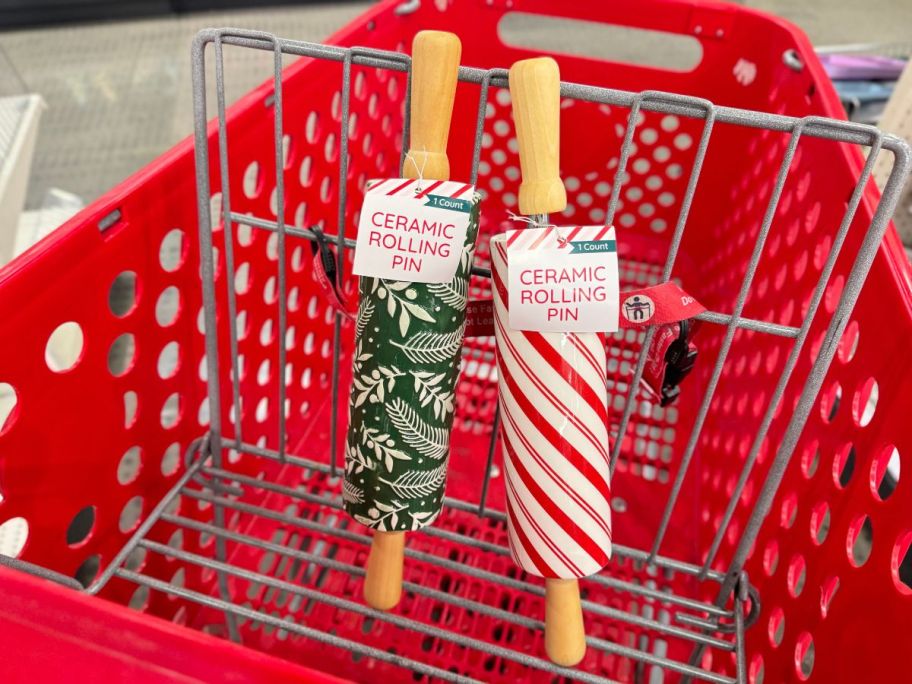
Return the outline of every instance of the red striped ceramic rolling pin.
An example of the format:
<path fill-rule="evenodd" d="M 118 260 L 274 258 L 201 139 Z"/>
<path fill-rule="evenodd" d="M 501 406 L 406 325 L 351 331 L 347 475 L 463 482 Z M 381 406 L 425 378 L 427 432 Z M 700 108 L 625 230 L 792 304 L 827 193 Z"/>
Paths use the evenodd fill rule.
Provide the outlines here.
<path fill-rule="evenodd" d="M 509 328 L 507 284 L 509 267 L 506 236 L 492 238 L 492 254 L 499 391 L 507 493 L 508 531 L 513 558 L 524 571 L 546 578 L 545 646 L 548 656 L 558 665 L 573 666 L 583 658 L 587 647 L 577 579 L 598 572 L 608 561 L 611 551 L 606 393 L 605 335 L 519 331 Z M 523 178 L 519 193 L 520 213 L 536 216 L 564 210 L 567 196 L 559 176 L 559 72 L 555 60 L 540 58 L 518 62 L 511 67 L 509 79 Z"/>

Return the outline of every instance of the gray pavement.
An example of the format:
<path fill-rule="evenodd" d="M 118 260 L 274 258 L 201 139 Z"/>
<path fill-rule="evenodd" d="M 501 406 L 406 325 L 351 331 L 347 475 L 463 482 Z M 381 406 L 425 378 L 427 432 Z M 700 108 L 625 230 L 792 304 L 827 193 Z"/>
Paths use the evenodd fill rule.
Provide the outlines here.
<path fill-rule="evenodd" d="M 258 29 L 305 40 L 321 40 L 354 18 L 371 4 L 363 2 L 310 4 L 297 8 L 265 9 L 9 32 L 0 32 L 0 96 L 36 92 L 44 97 L 49 107 L 43 116 L 25 208 L 38 209 L 48 189 L 56 187 L 74 193 L 89 202 L 157 156 L 191 132 L 189 43 L 198 29 L 211 26 L 232 26 Z M 778 13 L 800 25 L 816 44 L 909 41 L 912 37 L 912 2 L 905 0 L 758 0 L 747 4 Z M 226 74 L 230 75 L 228 94 L 233 100 L 268 75 L 271 56 L 244 50 L 226 50 Z M 537 36 L 532 28 L 528 32 L 529 40 L 541 39 L 542 48 L 590 40 L 597 49 L 598 32 L 561 36 L 559 31 Z M 514 29 L 523 32 L 521 21 Z"/>

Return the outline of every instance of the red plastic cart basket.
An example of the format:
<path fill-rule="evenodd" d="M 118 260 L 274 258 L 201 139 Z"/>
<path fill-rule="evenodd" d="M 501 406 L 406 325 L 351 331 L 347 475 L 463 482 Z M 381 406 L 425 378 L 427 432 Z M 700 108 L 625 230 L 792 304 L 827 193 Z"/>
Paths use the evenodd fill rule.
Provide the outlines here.
<path fill-rule="evenodd" d="M 911 489 L 900 468 L 912 448 L 904 422 L 912 387 L 906 344 L 912 329 L 908 265 L 888 219 L 910 164 L 908 148 L 871 128 L 839 121 L 838 101 L 804 36 L 784 22 L 735 6 L 704 2 L 572 3 L 441 0 L 382 3 L 331 39 L 331 48 L 241 31 L 205 31 L 194 44 L 196 143 L 186 141 L 88 208 L 0 273 L 0 380 L 16 403 L 0 425 L 0 531 L 11 559 L 0 559 L 0 668 L 4 681 L 31 681 L 36 671 L 166 682 L 177 679 L 263 681 L 345 678 L 360 680 L 604 681 L 892 681 L 901 677 L 909 648 Z M 464 56 L 450 148 L 454 177 L 476 177 L 485 195 L 482 232 L 487 238 L 516 203 L 518 164 L 502 67 L 536 53 L 500 39 L 505 26 L 550 18 L 590 22 L 573 30 L 598 31 L 603 24 L 675 34 L 698 50 L 695 65 L 662 68 L 562 54 L 563 176 L 569 192 L 568 223 L 614 221 L 627 287 L 677 278 L 709 308 L 699 334 L 700 358 L 677 403 L 664 409 L 639 390 L 644 335 L 627 331 L 608 345 L 616 557 L 603 574 L 582 583 L 590 648 L 578 670 L 561 670 L 542 659 L 541 584 L 517 571 L 506 552 L 492 340 L 476 337 L 466 343 L 446 511 L 434 528 L 409 538 L 404 602 L 393 614 L 376 613 L 359 602 L 368 535 L 339 510 L 338 491 L 352 330 L 334 315 L 312 278 L 310 239 L 326 230 L 350 272 L 353 219 L 366 178 L 398 173 L 409 60 L 401 52 L 420 28 L 459 32 Z M 224 52 L 253 49 L 273 52 L 276 76 L 224 111 Z M 878 152 L 895 163 L 882 198 L 868 178 Z M 487 296 L 484 237 L 472 298 Z M 217 93 L 207 109 L 206 71 Z"/>

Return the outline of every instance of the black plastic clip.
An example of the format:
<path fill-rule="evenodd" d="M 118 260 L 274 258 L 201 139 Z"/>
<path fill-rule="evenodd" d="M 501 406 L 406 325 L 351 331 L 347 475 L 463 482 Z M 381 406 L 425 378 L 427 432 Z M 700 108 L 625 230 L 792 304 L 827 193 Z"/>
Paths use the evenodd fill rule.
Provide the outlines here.
<path fill-rule="evenodd" d="M 680 394 L 680 384 L 683 380 L 692 370 L 695 364 L 698 353 L 697 348 L 692 341 L 694 335 L 699 326 L 699 322 L 692 320 L 683 320 L 678 323 L 679 329 L 678 337 L 670 344 L 665 354 L 665 371 L 661 390 L 660 405 L 664 407 L 674 402 Z"/>

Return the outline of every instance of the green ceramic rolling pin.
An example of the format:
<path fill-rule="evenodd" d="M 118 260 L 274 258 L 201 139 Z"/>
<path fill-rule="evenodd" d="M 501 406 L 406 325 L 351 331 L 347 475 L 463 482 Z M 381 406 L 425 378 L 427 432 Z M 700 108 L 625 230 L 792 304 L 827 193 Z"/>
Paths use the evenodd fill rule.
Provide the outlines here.
<path fill-rule="evenodd" d="M 477 195 L 472 199 L 469 225 L 456 275 L 450 282 L 435 284 L 413 283 L 361 277 L 355 346 L 343 498 L 347 512 L 374 531 L 364 586 L 365 601 L 374 608 L 388 610 L 400 602 L 405 534 L 430 524 L 440 513 L 446 480 L 450 435 L 455 405 L 455 386 L 459 372 L 470 271 L 478 225 Z M 449 164 L 446 151 L 461 52 L 460 40 L 450 32 L 422 31 L 413 41 L 410 146 L 402 176 L 424 182 L 449 181 Z"/>

